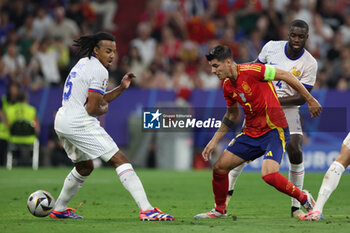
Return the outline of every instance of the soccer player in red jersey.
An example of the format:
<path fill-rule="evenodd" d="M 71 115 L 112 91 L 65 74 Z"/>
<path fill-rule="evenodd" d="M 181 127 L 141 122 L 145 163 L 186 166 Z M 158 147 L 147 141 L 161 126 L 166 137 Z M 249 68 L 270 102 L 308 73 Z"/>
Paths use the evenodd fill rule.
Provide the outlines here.
<path fill-rule="evenodd" d="M 320 116 L 321 110 L 321 106 L 301 83 L 288 72 L 274 68 L 271 66 L 258 63 L 242 65 L 237 65 L 232 58 L 232 53 L 229 47 L 221 45 L 214 47 L 206 57 L 212 69 L 212 73 L 216 74 L 220 80 L 224 80 L 223 87 L 224 96 L 227 103 L 227 109 L 220 128 L 216 132 L 212 139 L 203 150 L 202 155 L 205 160 L 211 159 L 211 154 L 215 148 L 219 140 L 229 131 L 237 117 L 239 109 L 238 104 L 242 105 L 245 115 L 245 124 L 241 133 L 236 136 L 224 151 L 214 166 L 212 182 L 216 205 L 214 209 L 208 212 L 196 215 L 195 218 L 218 218 L 226 216 L 226 199 L 228 187 L 228 172 L 232 169 L 247 161 L 252 161 L 259 157 L 264 156 L 261 173 L 263 180 L 277 189 L 277 190 L 297 199 L 304 207 L 308 211 L 313 208 L 314 201 L 310 193 L 306 190 L 302 191 L 295 186 L 285 177 L 279 173 L 280 165 L 285 149 L 290 137 L 287 122 L 282 109 L 273 85 L 271 81 L 276 80 L 281 80 L 287 83 L 304 97 L 308 103 L 310 112 L 312 117 Z"/>

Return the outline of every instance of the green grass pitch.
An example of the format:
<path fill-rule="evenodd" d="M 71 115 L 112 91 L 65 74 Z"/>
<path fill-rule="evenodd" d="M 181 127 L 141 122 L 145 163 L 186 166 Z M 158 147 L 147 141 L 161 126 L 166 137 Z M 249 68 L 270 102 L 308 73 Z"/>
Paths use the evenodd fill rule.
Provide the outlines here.
<path fill-rule="evenodd" d="M 264 183 L 259 173 L 253 173 L 243 172 L 236 185 L 236 189 L 228 210 L 229 216 L 225 219 L 207 219 L 197 220 L 193 218 L 194 214 L 210 210 L 213 206 L 213 196 L 211 188 L 211 171 L 191 171 L 181 172 L 161 170 L 135 169 L 142 181 L 151 204 L 158 207 L 165 212 L 175 216 L 176 220 L 172 222 L 139 222 L 138 217 L 138 209 L 132 198 L 121 184 L 113 168 L 104 168 L 96 169 L 87 180 L 78 194 L 70 203 L 70 207 L 75 207 L 83 200 L 88 201 L 76 212 L 84 216 L 83 220 L 39 218 L 32 216 L 27 209 L 26 202 L 30 193 L 39 189 L 45 189 L 57 198 L 64 180 L 70 169 L 66 168 L 44 168 L 34 171 L 29 168 L 15 168 L 11 171 L 0 168 L 0 232 L 5 233 L 23 232 L 27 233 L 50 232 L 100 232 L 104 233 L 115 232 L 202 232 L 240 232 L 267 232 L 271 233 L 278 232 L 285 233 L 292 232 L 305 233 L 334 232 L 350 232 L 350 174 L 344 174 L 337 189 L 330 198 L 324 209 L 325 220 L 318 222 L 301 222 L 290 217 L 290 198 Z M 316 198 L 324 174 L 318 173 L 307 173 L 305 179 L 305 188 L 309 189 Z"/>

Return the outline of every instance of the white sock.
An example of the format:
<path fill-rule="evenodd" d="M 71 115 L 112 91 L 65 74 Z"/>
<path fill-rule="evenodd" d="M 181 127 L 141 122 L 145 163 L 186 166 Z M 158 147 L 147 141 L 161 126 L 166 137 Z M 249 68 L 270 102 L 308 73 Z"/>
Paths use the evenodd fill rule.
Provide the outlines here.
<path fill-rule="evenodd" d="M 319 211 L 321 214 L 323 211 L 323 207 L 333 191 L 335 190 L 339 183 L 342 174 L 345 170 L 344 166 L 340 163 L 336 161 L 334 161 L 329 168 L 324 177 L 318 196 L 316 203 L 313 209 L 313 211 Z"/>
<path fill-rule="evenodd" d="M 229 172 L 229 189 L 228 189 L 229 191 L 234 189 L 235 184 L 238 178 L 242 171 L 245 166 L 246 163 L 242 163 L 242 164 L 233 169 Z"/>
<path fill-rule="evenodd" d="M 56 202 L 54 210 L 57 211 L 61 212 L 66 210 L 68 202 L 76 195 L 82 186 L 83 182 L 85 181 L 88 176 L 83 176 L 81 175 L 77 172 L 75 166 L 70 173 L 67 176 L 65 180 L 60 194 Z"/>
<path fill-rule="evenodd" d="M 126 190 L 128 190 L 130 194 L 131 194 L 138 206 L 142 211 L 154 209 L 151 205 L 148 200 L 142 184 L 139 178 L 133 169 L 132 165 L 129 163 L 125 163 L 116 168 L 116 171 L 122 183 Z"/>
<path fill-rule="evenodd" d="M 289 169 L 289 179 L 293 185 L 294 184 L 298 189 L 302 190 L 304 181 L 304 166 L 303 162 L 299 164 L 290 164 Z M 292 207 L 295 207 L 300 208 L 300 203 L 297 199 L 293 198 L 292 199 Z"/>

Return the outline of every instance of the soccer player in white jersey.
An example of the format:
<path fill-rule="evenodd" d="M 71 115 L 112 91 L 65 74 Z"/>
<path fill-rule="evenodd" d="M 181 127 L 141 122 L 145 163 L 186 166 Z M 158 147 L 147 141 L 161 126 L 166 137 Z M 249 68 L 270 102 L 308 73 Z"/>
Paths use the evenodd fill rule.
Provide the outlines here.
<path fill-rule="evenodd" d="M 119 149 L 114 141 L 100 125 L 100 123 L 96 117 L 104 114 L 108 112 L 108 104 L 118 97 L 124 91 L 130 86 L 131 80 L 136 76 L 132 73 L 127 73 L 123 78 L 119 86 L 110 91 L 106 92 L 108 80 L 108 68 L 111 64 L 115 56 L 116 50 L 116 45 L 114 37 L 110 33 L 101 32 L 96 34 L 87 36 L 83 36 L 76 40 L 74 46 L 79 47 L 79 53 L 83 56 L 72 69 L 65 83 L 62 100 L 62 106 L 58 111 L 55 120 L 55 130 L 60 139 L 67 154 L 74 164 L 74 167 L 65 180 L 60 194 L 56 202 L 55 208 L 50 215 L 51 218 L 72 218 L 79 219 L 84 217 L 74 214 L 75 209 L 67 208 L 67 204 L 77 193 L 94 168 L 92 159 L 100 158 L 114 167 L 123 185 L 130 193 L 136 202 L 140 210 L 139 220 L 175 220 L 172 216 L 165 214 L 158 209 L 153 207 L 148 200 L 141 182 L 127 158 Z"/>
<path fill-rule="evenodd" d="M 308 38 L 308 24 L 302 20 L 294 20 L 289 26 L 288 41 L 270 41 L 264 46 L 257 59 L 257 62 L 271 65 L 279 69 L 290 72 L 296 78 L 305 86 L 310 93 L 316 80 L 317 66 L 317 62 L 313 56 L 304 48 L 306 42 Z M 286 150 L 287 150 L 290 163 L 289 172 L 289 180 L 300 189 L 302 189 L 304 178 L 304 168 L 302 152 L 303 135 L 299 112 L 299 106 L 305 104 L 305 99 L 291 87 L 283 81 L 274 82 L 275 88 L 287 120 L 289 127 L 291 138 Z M 229 188 L 226 205 L 227 205 L 233 193 L 234 186 L 238 177 L 246 164 L 243 164 L 232 170 L 229 175 Z M 296 199 L 292 198 L 291 216 L 298 218 L 304 213 L 300 208 L 300 204 Z"/>
<path fill-rule="evenodd" d="M 298 219 L 302 220 L 313 221 L 318 221 L 323 219 L 323 208 L 328 199 L 332 193 L 337 187 L 339 183 L 341 177 L 343 173 L 350 163 L 350 132 L 344 140 L 338 157 L 330 166 L 324 177 L 318 196 L 316 203 L 312 211 L 303 215 Z"/>

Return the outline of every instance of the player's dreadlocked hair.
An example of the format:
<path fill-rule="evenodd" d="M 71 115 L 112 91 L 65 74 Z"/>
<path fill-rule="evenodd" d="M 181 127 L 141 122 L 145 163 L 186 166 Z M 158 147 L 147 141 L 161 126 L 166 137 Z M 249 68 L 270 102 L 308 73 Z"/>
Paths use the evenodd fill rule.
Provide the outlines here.
<path fill-rule="evenodd" d="M 310 32 L 309 31 L 309 27 L 308 25 L 305 21 L 298 19 L 293 21 L 292 21 L 289 26 L 289 29 L 291 29 L 291 27 L 297 27 L 306 29 L 306 33 Z"/>
<path fill-rule="evenodd" d="M 104 40 L 106 40 L 115 41 L 115 40 L 114 36 L 106 32 L 99 32 L 99 33 L 91 35 L 86 36 L 82 36 L 78 39 L 73 41 L 76 42 L 72 45 L 79 47 L 78 54 L 82 57 L 88 56 L 90 59 L 93 52 L 94 47 L 97 46 L 98 46 L 99 41 Z"/>
<path fill-rule="evenodd" d="M 222 45 L 218 45 L 209 52 L 210 53 L 206 55 L 207 60 L 210 61 L 214 59 L 217 59 L 218 61 L 222 61 L 226 59 L 232 59 L 232 53 L 231 49 L 227 46 Z"/>

